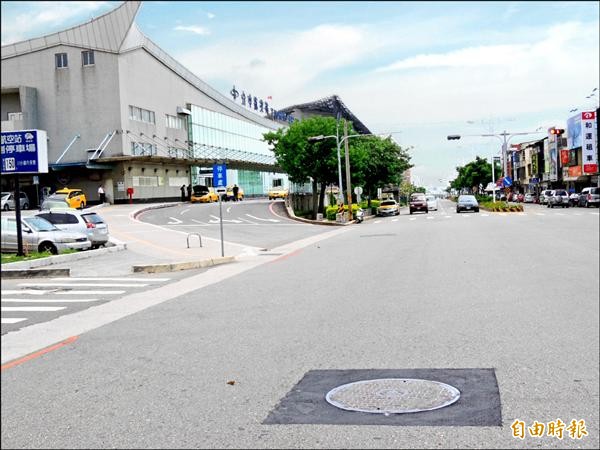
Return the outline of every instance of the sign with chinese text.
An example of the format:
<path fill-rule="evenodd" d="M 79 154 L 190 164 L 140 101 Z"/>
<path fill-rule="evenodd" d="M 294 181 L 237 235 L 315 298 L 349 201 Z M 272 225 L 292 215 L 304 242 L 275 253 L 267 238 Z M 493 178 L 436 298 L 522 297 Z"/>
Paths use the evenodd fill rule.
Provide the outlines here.
<path fill-rule="evenodd" d="M 595 111 L 589 112 L 581 112 L 582 153 L 583 171 L 585 174 L 598 172 L 597 149 L 597 119 Z"/>
<path fill-rule="evenodd" d="M 535 153 L 531 155 L 531 173 L 534 174 L 538 174 L 538 155 L 539 154 Z"/>
<path fill-rule="evenodd" d="M 20 131 L 4 132 L 1 133 L 1 173 L 4 174 L 48 173 L 48 163 L 47 140 L 46 130 L 21 130 Z"/>
<path fill-rule="evenodd" d="M 564 149 L 560 151 L 561 166 L 567 166 L 569 162 L 569 150 Z"/>
<path fill-rule="evenodd" d="M 581 176 L 582 176 L 582 167 L 580 166 L 575 166 L 573 167 L 569 167 L 568 169 L 568 173 L 569 177 L 571 177 L 575 178 Z"/>
<path fill-rule="evenodd" d="M 227 187 L 227 179 L 226 164 L 214 164 L 213 167 L 213 186 L 217 188 L 222 187 Z"/>

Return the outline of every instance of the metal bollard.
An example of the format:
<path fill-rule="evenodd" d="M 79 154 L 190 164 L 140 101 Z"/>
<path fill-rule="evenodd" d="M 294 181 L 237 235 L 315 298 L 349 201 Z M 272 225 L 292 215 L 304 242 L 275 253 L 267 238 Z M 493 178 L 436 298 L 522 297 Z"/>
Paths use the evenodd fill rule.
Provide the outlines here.
<path fill-rule="evenodd" d="M 200 247 L 203 247 L 202 243 L 202 239 L 200 234 L 198 233 L 188 233 L 187 238 L 187 248 L 190 248 L 190 241 L 189 243 L 190 236 L 198 236 L 199 240 Z"/>

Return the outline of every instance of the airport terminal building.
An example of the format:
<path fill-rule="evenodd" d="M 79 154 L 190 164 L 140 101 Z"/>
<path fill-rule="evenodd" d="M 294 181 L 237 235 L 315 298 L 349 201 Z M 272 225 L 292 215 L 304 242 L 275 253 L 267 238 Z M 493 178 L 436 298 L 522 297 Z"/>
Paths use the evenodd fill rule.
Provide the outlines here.
<path fill-rule="evenodd" d="M 3 46 L 1 50 L 1 97 L 2 131 L 39 129 L 47 131 L 49 173 L 39 177 L 40 186 L 52 190 L 65 186 L 83 188 L 91 203 L 98 200 L 97 187 L 103 185 L 109 202 L 127 202 L 127 188 L 134 188 L 133 201 L 179 199 L 181 185 L 212 184 L 212 165 L 219 162 L 227 163 L 229 184 L 237 183 L 243 188 L 247 197 L 263 195 L 274 183 L 288 185 L 287 178 L 277 166 L 272 152 L 262 138 L 263 133 L 287 126 L 286 122 L 248 110 L 212 88 L 166 53 L 139 30 L 134 21 L 142 2 L 128 1 L 111 11 L 82 25 L 41 37 Z M 20 178 L 23 190 L 36 197 L 31 175 Z M 10 187 L 8 177 L 3 177 L 3 191 Z"/>

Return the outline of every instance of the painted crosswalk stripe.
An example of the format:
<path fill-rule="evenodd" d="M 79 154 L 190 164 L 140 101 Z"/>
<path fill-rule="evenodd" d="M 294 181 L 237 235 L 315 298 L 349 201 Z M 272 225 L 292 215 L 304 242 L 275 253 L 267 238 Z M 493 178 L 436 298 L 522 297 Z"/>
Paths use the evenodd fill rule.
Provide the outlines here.
<path fill-rule="evenodd" d="M 490 215 L 488 214 L 481 214 L 482 217 L 487 217 Z"/>
<path fill-rule="evenodd" d="M 21 302 L 28 303 L 80 303 L 94 302 L 100 300 L 95 298 L 89 299 L 57 299 L 53 298 L 47 299 L 38 299 L 6 298 L 2 298 L 1 302 L 12 302 L 17 303 Z"/>
<path fill-rule="evenodd" d="M 148 284 L 132 283 L 63 283 L 57 282 L 55 283 L 21 283 L 18 285 L 29 287 L 35 286 L 48 287 L 144 287 Z"/>
<path fill-rule="evenodd" d="M 396 219 L 392 219 L 392 222 L 395 222 L 399 220 L 400 219 L 394 218 Z"/>
<path fill-rule="evenodd" d="M 450 219 L 449 218 L 453 217 L 451 216 L 447 215 L 443 217 Z"/>
<path fill-rule="evenodd" d="M 64 291 L 54 292 L 55 295 L 116 295 L 125 293 L 127 291 L 121 290 L 109 290 L 105 291 L 97 290 L 75 290 L 73 291 Z"/>
<path fill-rule="evenodd" d="M 409 218 L 410 221 L 412 221 L 416 220 L 416 218 Z"/>
<path fill-rule="evenodd" d="M 24 306 L 8 307 L 2 306 L 0 309 L 1 312 L 49 312 L 62 310 L 67 308 L 66 307 L 46 306 Z"/>
<path fill-rule="evenodd" d="M 1 324 L 12 324 L 17 323 L 28 319 L 24 318 L 1 318 Z"/>
<path fill-rule="evenodd" d="M 435 218 L 431 216 L 428 216 L 427 218 L 428 220 L 432 220 Z"/>
<path fill-rule="evenodd" d="M 381 223 L 381 220 L 378 220 L 374 221 L 374 225 L 375 224 Z"/>
<path fill-rule="evenodd" d="M 2 289 L 2 294 L 9 295 L 44 295 L 50 292 L 51 291 L 45 290 L 30 290 L 26 289 L 20 290 L 14 290 Z"/>
<path fill-rule="evenodd" d="M 171 278 L 126 278 L 122 277 L 118 278 L 91 277 L 54 277 L 50 280 L 57 281 L 117 281 L 138 282 L 167 281 Z"/>
<path fill-rule="evenodd" d="M 593 212 L 589 214 L 593 215 L 600 215 L 600 213 L 598 212 Z"/>
<path fill-rule="evenodd" d="M 500 216 L 505 216 L 508 214 L 504 213 L 499 213 Z"/>

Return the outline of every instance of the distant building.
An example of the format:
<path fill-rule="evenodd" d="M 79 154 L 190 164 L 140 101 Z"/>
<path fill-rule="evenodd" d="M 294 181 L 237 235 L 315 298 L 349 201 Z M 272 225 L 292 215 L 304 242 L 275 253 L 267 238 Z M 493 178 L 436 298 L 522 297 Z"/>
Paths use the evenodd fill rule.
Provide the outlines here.
<path fill-rule="evenodd" d="M 261 134 L 287 125 L 245 108 L 213 89 L 160 48 L 139 30 L 134 20 L 142 2 L 128 0 L 115 9 L 84 24 L 38 38 L 3 46 L 1 50 L 1 108 L 2 132 L 23 129 L 47 130 L 50 174 L 40 176 L 40 186 L 54 189 L 65 186 L 82 188 L 92 201 L 98 201 L 97 187 L 103 183 L 109 202 L 126 202 L 126 188 L 134 188 L 134 201 L 178 199 L 181 185 L 212 183 L 212 164 L 221 161 L 228 164 L 228 183 L 242 186 L 246 196 L 264 195 L 275 178 L 287 186 L 287 178 L 276 165 L 274 156 Z M 21 181 L 30 197 L 37 198 L 31 177 L 22 176 Z M 3 192 L 8 181 L 3 178 Z"/>

